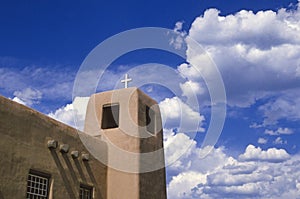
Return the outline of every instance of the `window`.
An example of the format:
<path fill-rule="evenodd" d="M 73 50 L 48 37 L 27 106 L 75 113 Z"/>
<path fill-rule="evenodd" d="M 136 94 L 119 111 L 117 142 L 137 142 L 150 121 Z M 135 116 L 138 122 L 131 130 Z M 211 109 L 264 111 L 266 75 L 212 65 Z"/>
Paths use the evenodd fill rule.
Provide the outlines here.
<path fill-rule="evenodd" d="M 108 105 L 103 105 L 102 120 L 101 128 L 104 129 L 116 128 L 119 127 L 119 104 L 106 104 Z"/>
<path fill-rule="evenodd" d="M 27 193 L 26 198 L 29 199 L 47 199 L 49 194 L 49 183 L 50 175 L 38 171 L 30 170 L 28 175 L 27 184 Z"/>
<path fill-rule="evenodd" d="M 93 191 L 93 187 L 86 185 L 82 185 L 81 183 L 80 188 L 80 197 L 78 198 L 83 199 L 92 199 Z"/>
<path fill-rule="evenodd" d="M 150 134 L 155 134 L 155 111 L 148 106 L 146 106 L 146 123 L 147 127 L 146 127 L 148 132 L 152 133 Z"/>

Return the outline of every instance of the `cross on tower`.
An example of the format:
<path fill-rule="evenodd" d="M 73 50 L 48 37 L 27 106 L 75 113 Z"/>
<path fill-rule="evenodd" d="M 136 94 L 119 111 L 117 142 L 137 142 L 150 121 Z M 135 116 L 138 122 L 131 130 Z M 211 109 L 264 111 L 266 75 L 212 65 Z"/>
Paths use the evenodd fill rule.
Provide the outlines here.
<path fill-rule="evenodd" d="M 132 81 L 132 79 L 128 77 L 128 74 L 125 74 L 125 79 L 120 81 L 125 84 L 125 88 L 128 88 L 128 82 Z"/>

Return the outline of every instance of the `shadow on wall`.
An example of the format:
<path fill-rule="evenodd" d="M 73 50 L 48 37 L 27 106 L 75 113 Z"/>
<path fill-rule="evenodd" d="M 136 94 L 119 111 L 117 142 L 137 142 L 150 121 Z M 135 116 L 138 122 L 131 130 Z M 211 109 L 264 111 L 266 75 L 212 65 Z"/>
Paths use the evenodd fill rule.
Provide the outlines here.
<path fill-rule="evenodd" d="M 4 199 L 2 192 L 0 190 L 0 199 Z"/>
<path fill-rule="evenodd" d="M 84 162 L 84 164 L 88 173 L 89 176 L 92 182 L 96 187 L 100 187 L 95 178 L 93 174 L 92 168 L 91 170 L 89 163 L 88 165 L 88 162 Z M 100 189 L 96 194 L 97 194 L 97 198 L 102 199 L 102 197 L 100 193 Z"/>
<path fill-rule="evenodd" d="M 69 198 L 78 198 L 78 194 L 79 194 L 77 187 L 79 186 L 80 182 L 87 183 L 87 178 L 89 178 L 89 181 L 93 183 L 93 185 L 98 189 L 107 187 L 99 184 L 96 179 L 90 166 L 88 161 L 83 161 L 84 166 L 81 164 L 77 158 L 72 158 L 70 157 L 65 153 L 58 152 L 54 149 L 50 149 L 51 154 L 53 158 L 61 176 L 65 187 L 68 193 Z M 96 194 L 97 198 L 102 199 L 103 197 L 101 194 L 101 190 L 97 190 L 94 194 Z M 67 167 L 68 168 L 64 168 L 63 163 L 60 161 L 64 161 L 64 163 Z M 60 153 L 63 159 L 64 160 L 60 160 L 59 155 Z M 0 198 L 0 199 L 4 199 L 1 196 L 0 194 Z M 74 164 L 69 160 L 72 159 L 72 160 Z M 76 169 L 78 170 L 77 175 L 76 173 Z M 86 170 L 86 172 L 83 171 Z"/>
<path fill-rule="evenodd" d="M 68 169 L 70 172 L 73 182 L 75 182 L 77 184 L 79 183 L 77 178 L 73 167 L 66 153 L 62 153 L 62 156 L 66 164 Z"/>
<path fill-rule="evenodd" d="M 79 159 L 74 159 L 74 162 L 77 169 L 79 173 L 81 179 L 84 183 L 86 180 L 86 179 L 81 166 L 78 160 Z"/>
<path fill-rule="evenodd" d="M 62 178 L 67 191 L 69 196 L 69 198 L 77 198 L 74 193 L 71 186 L 70 182 L 67 177 L 66 172 L 61 163 L 58 156 L 56 151 L 53 149 L 51 149 L 51 154 L 54 160 L 56 165 L 59 170 L 60 174 Z"/>
<path fill-rule="evenodd" d="M 97 184 L 96 180 L 92 172 L 92 168 L 91 170 L 90 165 L 86 162 L 84 162 L 84 164 L 86 168 L 88 173 L 91 180 L 94 184 Z"/>

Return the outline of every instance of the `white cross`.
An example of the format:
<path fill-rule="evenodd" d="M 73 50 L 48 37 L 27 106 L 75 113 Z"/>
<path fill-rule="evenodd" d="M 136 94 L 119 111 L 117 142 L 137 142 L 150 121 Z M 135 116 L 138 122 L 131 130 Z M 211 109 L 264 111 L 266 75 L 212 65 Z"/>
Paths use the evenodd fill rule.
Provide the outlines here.
<path fill-rule="evenodd" d="M 120 81 L 125 84 L 125 88 L 128 88 L 128 82 L 132 81 L 132 79 L 130 78 L 128 78 L 128 74 L 125 74 L 125 79 Z"/>

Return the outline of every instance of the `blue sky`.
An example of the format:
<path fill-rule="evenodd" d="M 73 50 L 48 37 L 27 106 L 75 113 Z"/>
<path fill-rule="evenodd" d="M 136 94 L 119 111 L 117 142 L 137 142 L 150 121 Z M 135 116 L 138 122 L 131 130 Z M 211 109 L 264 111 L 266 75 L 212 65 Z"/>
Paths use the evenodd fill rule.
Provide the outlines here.
<path fill-rule="evenodd" d="M 157 63 L 167 65 L 186 77 L 186 82 L 177 82 L 166 78 L 167 83 L 176 84 L 182 95 L 188 94 L 187 84 L 195 92 L 200 103 L 199 112 L 187 106 L 183 98 L 179 99 L 167 89 L 156 85 L 146 85 L 141 88 L 158 101 L 164 114 L 170 118 L 165 130 L 166 157 L 179 153 L 187 143 L 190 147 L 178 161 L 167 168 L 168 190 L 169 198 L 294 198 L 300 195 L 300 169 L 296 167 L 300 157 L 299 133 L 300 109 L 300 9 L 297 1 L 252 0 L 228 1 L 201 0 L 197 1 L 158 1 L 112 1 L 108 2 L 94 1 L 1 1 L 0 12 L 1 35 L 0 40 L 0 94 L 26 105 L 68 124 L 73 125 L 74 103 L 84 103 L 84 99 L 72 103 L 72 92 L 74 80 L 82 62 L 92 49 L 111 36 L 130 29 L 145 27 L 161 27 L 171 29 L 184 37 L 189 36 L 202 45 L 218 68 L 224 81 L 227 98 L 227 115 L 222 133 L 214 149 L 205 159 L 199 158 L 199 153 L 205 149 L 200 147 L 210 122 L 210 100 L 206 85 L 202 78 L 193 71 L 189 64 L 199 64 L 197 57 L 187 52 L 187 60 L 163 51 L 150 49 L 132 52 L 120 57 L 112 63 L 105 76 L 107 84 L 98 85 L 98 91 L 113 89 L 114 84 L 128 71 L 142 64 Z M 183 132 L 178 132 L 178 121 L 180 117 L 178 106 L 184 107 L 183 118 L 199 119 L 201 129 L 193 140 Z M 139 80 L 148 74 L 131 77 Z M 168 77 L 168 73 L 153 74 Z M 203 67 L 203 72 L 209 72 L 208 68 Z"/>

